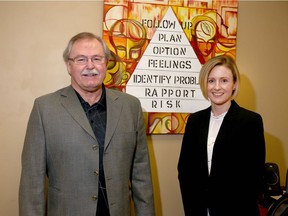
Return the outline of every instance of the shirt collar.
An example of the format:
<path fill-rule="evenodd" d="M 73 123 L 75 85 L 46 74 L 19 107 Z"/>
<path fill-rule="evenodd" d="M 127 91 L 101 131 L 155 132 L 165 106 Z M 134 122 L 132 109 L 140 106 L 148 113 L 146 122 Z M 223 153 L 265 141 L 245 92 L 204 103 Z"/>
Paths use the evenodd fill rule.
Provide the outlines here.
<path fill-rule="evenodd" d="M 76 90 L 74 90 L 76 93 L 77 97 L 78 97 L 80 102 L 82 106 L 88 107 L 92 107 L 97 106 L 98 109 L 104 109 L 105 111 L 106 107 L 106 92 L 104 84 L 102 84 L 102 93 L 99 101 L 91 106 L 86 102 Z"/>

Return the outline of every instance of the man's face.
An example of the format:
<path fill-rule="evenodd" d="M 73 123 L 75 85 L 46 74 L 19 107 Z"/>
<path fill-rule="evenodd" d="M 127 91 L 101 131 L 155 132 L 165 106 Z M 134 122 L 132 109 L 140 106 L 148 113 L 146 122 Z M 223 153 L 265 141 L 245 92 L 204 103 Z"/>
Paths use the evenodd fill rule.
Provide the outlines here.
<path fill-rule="evenodd" d="M 71 85 L 77 92 L 82 93 L 95 92 L 101 88 L 104 78 L 105 80 L 107 65 L 107 61 L 104 56 L 105 56 L 103 48 L 101 44 L 98 40 L 94 39 L 82 39 L 75 42 L 73 46 L 69 57 L 70 59 L 66 64 L 68 72 L 71 77 Z M 93 63 L 91 57 L 94 59 L 102 59 L 104 60 L 97 63 Z M 81 60 L 87 57 L 89 58 L 87 63 L 78 63 L 82 61 Z M 84 57 L 79 60 L 81 61 L 76 61 L 77 57 Z"/>

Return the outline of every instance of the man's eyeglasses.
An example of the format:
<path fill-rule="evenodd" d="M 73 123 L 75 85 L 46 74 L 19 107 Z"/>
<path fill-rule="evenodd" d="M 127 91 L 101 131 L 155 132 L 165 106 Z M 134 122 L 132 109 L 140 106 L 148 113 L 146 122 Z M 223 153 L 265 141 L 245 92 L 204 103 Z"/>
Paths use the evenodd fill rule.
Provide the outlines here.
<path fill-rule="evenodd" d="M 98 65 L 96 64 L 101 64 L 105 63 L 106 59 L 106 58 L 102 56 L 97 56 L 97 55 L 90 57 L 84 56 L 80 55 L 82 56 L 77 56 L 74 58 L 68 58 L 68 60 L 70 60 L 74 62 L 75 64 L 82 65 L 86 65 L 87 63 L 90 58 L 92 63 Z"/>

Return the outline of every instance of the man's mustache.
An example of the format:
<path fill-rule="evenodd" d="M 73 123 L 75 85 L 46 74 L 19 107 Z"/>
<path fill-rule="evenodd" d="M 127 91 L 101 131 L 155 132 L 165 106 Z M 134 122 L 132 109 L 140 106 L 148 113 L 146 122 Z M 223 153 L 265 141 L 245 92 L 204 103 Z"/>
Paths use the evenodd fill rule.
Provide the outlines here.
<path fill-rule="evenodd" d="M 86 76 L 90 76 L 99 75 L 99 71 L 95 69 L 89 70 L 90 69 L 86 69 L 80 73 L 82 74 L 80 75 Z"/>

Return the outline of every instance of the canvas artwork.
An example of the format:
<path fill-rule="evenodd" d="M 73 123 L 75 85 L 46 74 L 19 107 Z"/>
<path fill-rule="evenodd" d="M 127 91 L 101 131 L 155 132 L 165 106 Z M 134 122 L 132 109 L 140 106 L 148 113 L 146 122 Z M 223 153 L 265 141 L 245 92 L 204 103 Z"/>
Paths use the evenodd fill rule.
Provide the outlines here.
<path fill-rule="evenodd" d="M 107 76 L 104 82 L 105 86 L 123 91 L 135 96 L 140 99 L 144 115 L 147 134 L 183 134 L 188 116 L 194 112 L 209 106 L 209 102 L 203 98 L 199 85 L 198 76 L 202 65 L 209 58 L 219 55 L 229 55 L 236 59 L 236 45 L 238 1 L 205 0 L 201 1 L 189 0 L 157 0 L 153 1 L 119 0 L 104 0 L 103 27 L 103 37 L 112 53 L 108 66 Z"/>

